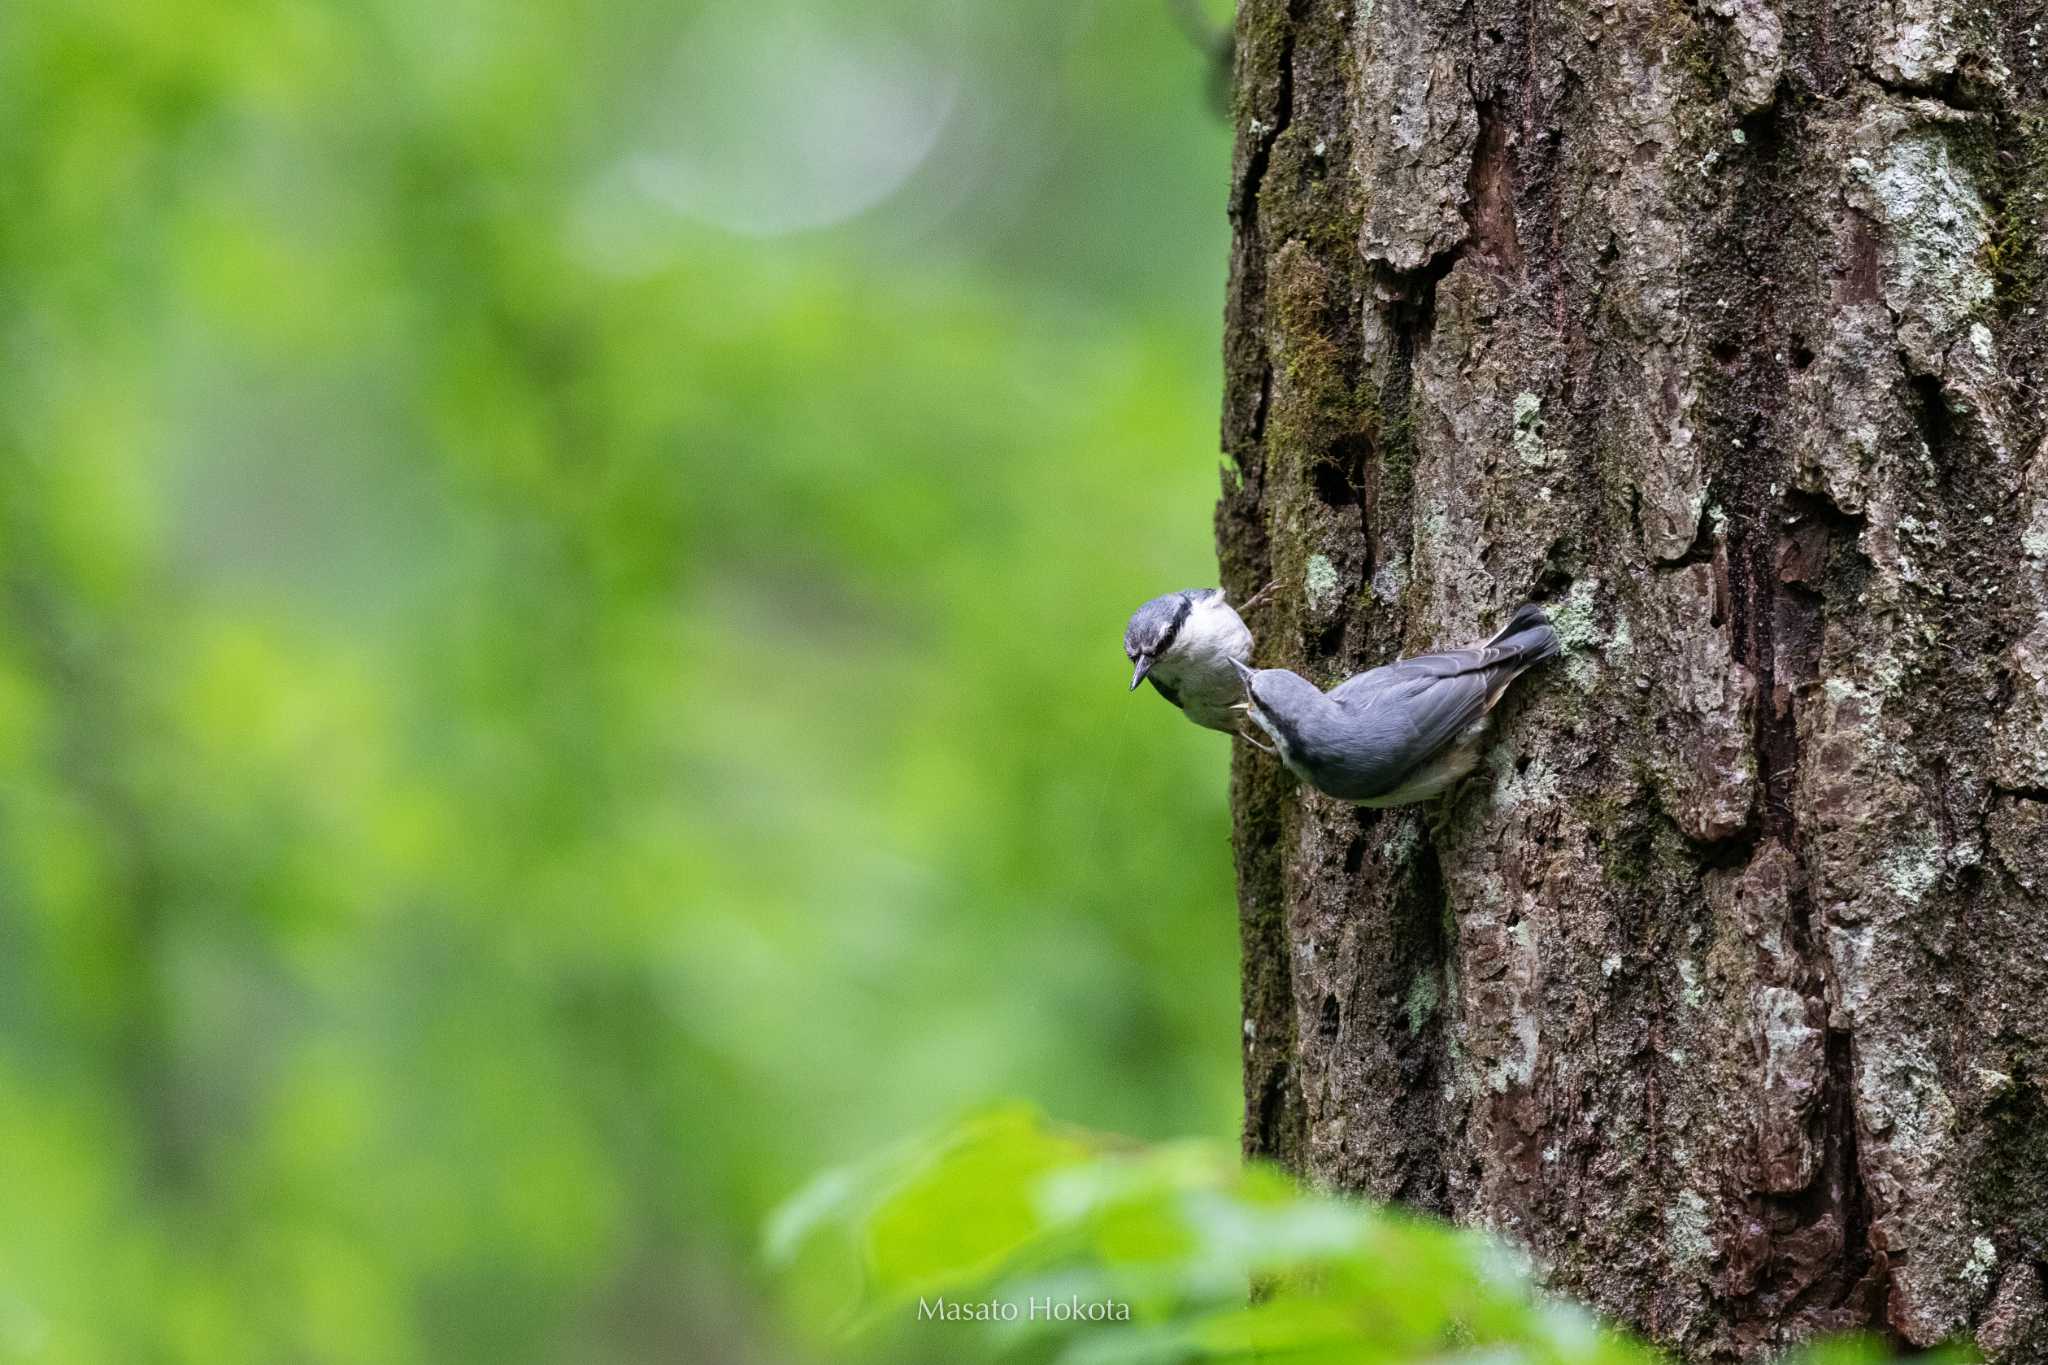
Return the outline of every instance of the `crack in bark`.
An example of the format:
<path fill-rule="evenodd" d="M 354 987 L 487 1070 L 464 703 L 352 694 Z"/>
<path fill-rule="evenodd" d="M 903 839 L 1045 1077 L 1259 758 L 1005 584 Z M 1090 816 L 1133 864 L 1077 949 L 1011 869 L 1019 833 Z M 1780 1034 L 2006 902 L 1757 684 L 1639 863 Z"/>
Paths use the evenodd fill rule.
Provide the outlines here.
<path fill-rule="evenodd" d="M 1857 67 L 1857 74 L 1888 94 L 1930 101 L 1959 113 L 1968 114 L 1982 113 L 1993 107 L 1986 97 L 1973 91 L 1960 64 L 1957 69 L 1949 72 L 1938 82 L 1918 82 L 1893 80 L 1880 75 L 1868 63 Z"/>
<path fill-rule="evenodd" d="M 1784 849 L 1791 859 L 1785 899 L 1793 950 L 1786 984 L 1808 999 L 1835 995 L 1833 960 L 1821 939 L 1801 820 L 1802 739 L 1796 698 L 1819 683 L 1822 635 L 1839 555 L 1855 555 L 1860 524 L 1824 498 L 1784 492 L 1789 463 L 1773 433 L 1783 416 L 1785 354 L 1798 354 L 1799 340 L 1779 335 L 1775 309 L 1766 305 L 1758 334 L 1727 336 L 1714 352 L 1725 378 L 1707 412 L 1725 408 L 1740 424 L 1732 458 L 1710 480 L 1708 501 L 1726 507 L 1725 559 L 1720 564 L 1736 656 L 1758 681 L 1752 740 L 1761 824 L 1759 845 Z M 1747 1199 L 1765 1218 L 1754 1284 L 1737 1301 L 1737 1334 L 1818 1314 L 1838 1328 L 1880 1322 L 1887 1263 L 1870 1239 L 1871 1212 L 1859 1148 L 1853 1035 L 1830 1020 L 1823 1028 L 1821 1088 L 1815 1107 L 1819 1161 L 1813 1180 L 1793 1195 L 1751 1190 Z M 1766 278 L 1792 212 L 1779 186 L 1797 164 L 1779 125 L 1775 98 L 1766 118 L 1747 130 L 1751 155 L 1734 201 L 1738 207 L 1730 245 L 1758 281 Z M 1873 224 L 1855 245 L 1849 294 L 1880 297 L 1878 242 Z"/>
<path fill-rule="evenodd" d="M 1277 61 L 1278 89 L 1274 124 L 1260 131 L 1248 156 L 1236 207 L 1237 213 L 1252 230 L 1256 230 L 1259 200 L 1275 143 L 1291 124 L 1293 112 L 1295 25 L 1301 17 L 1304 0 L 1288 0 L 1281 32 L 1281 46 Z"/>

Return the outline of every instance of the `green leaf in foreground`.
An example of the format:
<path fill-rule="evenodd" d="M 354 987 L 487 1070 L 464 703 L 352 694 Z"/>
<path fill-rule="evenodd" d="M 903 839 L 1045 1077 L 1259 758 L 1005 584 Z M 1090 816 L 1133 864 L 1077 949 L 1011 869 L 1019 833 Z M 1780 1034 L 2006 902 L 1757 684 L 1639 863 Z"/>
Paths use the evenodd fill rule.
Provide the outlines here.
<path fill-rule="evenodd" d="M 1624 1365 L 1661 1360 L 1660 1353 L 1536 1287 L 1513 1250 L 1469 1230 L 1304 1189 L 1271 1168 L 1245 1165 L 1223 1144 L 1183 1141 L 1150 1148 L 1055 1125 L 1025 1107 L 1008 1107 L 977 1115 L 937 1137 L 899 1145 L 860 1166 L 828 1173 L 790 1201 L 770 1224 L 770 1252 L 787 1266 L 800 1311 L 831 1337 L 854 1347 L 893 1331 L 900 1344 L 912 1323 L 950 1331 L 942 1358 L 1027 1356 L 1075 1365 L 1165 1365 L 1189 1361 L 1487 1362 L 1491 1365 Z M 1812 1349 L 1801 1365 L 1841 1365 L 1884 1358 L 1863 1344 L 1832 1343 Z"/>

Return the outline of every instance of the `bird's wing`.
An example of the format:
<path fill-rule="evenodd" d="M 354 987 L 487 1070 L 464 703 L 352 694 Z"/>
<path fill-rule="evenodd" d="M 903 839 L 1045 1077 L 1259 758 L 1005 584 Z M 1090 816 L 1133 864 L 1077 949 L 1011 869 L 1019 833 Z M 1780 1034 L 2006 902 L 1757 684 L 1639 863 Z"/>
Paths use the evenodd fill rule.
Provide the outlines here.
<path fill-rule="evenodd" d="M 1434 671 L 1425 669 L 1408 669 L 1405 665 L 1441 662 L 1446 656 L 1425 656 L 1391 666 L 1396 675 L 1387 688 L 1388 698 L 1398 704 L 1385 708 L 1398 715 L 1408 736 L 1405 750 L 1415 756 L 1411 771 L 1427 764 L 1485 716 L 1515 670 L 1511 665 L 1502 679 L 1497 679 L 1487 670 Z"/>
<path fill-rule="evenodd" d="M 1483 644 L 1403 659 L 1345 680 L 1327 693 L 1333 700 L 1354 709 L 1366 707 L 1393 688 L 1408 686 L 1469 675 L 1483 675 L 1488 679 L 1487 706 L 1491 706 L 1505 688 L 1521 672 L 1558 652 L 1559 642 L 1541 609 L 1526 605 L 1515 612 L 1501 630 Z"/>
<path fill-rule="evenodd" d="M 1390 681 L 1393 670 L 1399 665 L 1388 665 L 1355 675 L 1331 688 L 1327 694 L 1333 701 L 1356 708 L 1369 705 Z"/>
<path fill-rule="evenodd" d="M 1520 642 L 1486 644 L 1401 660 L 1347 680 L 1328 694 L 1352 716 L 1391 727 L 1398 716 L 1403 749 L 1414 756 L 1416 766 L 1426 763 L 1487 713 L 1516 676 L 1545 655 Z"/>

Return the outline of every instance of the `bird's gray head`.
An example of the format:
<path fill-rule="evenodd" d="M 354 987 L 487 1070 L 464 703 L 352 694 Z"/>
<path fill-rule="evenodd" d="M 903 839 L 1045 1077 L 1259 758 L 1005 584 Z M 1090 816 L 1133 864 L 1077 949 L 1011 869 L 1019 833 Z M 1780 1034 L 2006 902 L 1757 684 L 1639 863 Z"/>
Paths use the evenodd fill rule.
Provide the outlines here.
<path fill-rule="evenodd" d="M 1192 610 L 1192 602 L 1187 594 L 1176 592 L 1155 598 L 1143 604 L 1131 617 L 1125 633 L 1124 644 L 1127 656 L 1135 665 L 1130 687 L 1134 690 L 1142 681 L 1161 655 L 1170 649 Z"/>
<path fill-rule="evenodd" d="M 1304 734 L 1318 729 L 1329 721 L 1328 713 L 1335 704 L 1311 682 L 1286 669 L 1256 670 L 1236 662 L 1246 693 L 1246 714 L 1269 735 L 1290 767 L 1305 752 Z"/>

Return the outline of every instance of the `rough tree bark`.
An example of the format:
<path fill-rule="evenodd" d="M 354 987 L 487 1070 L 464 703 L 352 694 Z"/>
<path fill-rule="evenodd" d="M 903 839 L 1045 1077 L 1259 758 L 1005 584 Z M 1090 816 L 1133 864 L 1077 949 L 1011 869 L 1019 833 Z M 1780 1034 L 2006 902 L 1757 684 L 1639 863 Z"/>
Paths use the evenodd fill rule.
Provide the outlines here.
<path fill-rule="evenodd" d="M 1550 602 L 1569 654 L 1525 680 L 1502 707 L 1488 766 L 1438 808 L 1364 814 L 1299 787 L 1269 759 L 1240 746 L 1232 779 L 1245 961 L 1246 1145 L 1321 1182 L 1485 1225 L 1526 1248 L 1552 1283 L 1699 1359 L 1743 1359 L 1823 1330 L 1871 1327 L 1913 1344 L 1973 1335 L 2003 1360 L 2048 1360 L 2048 410 L 2034 375 L 2048 335 L 2040 229 L 2048 203 L 2045 0 L 1244 0 L 1238 16 L 1225 445 L 1235 462 L 1217 516 L 1224 581 L 1240 599 L 1272 578 L 1284 587 L 1254 618 L 1262 659 L 1327 683 L 1401 652 L 1479 637 L 1525 598 Z"/>

